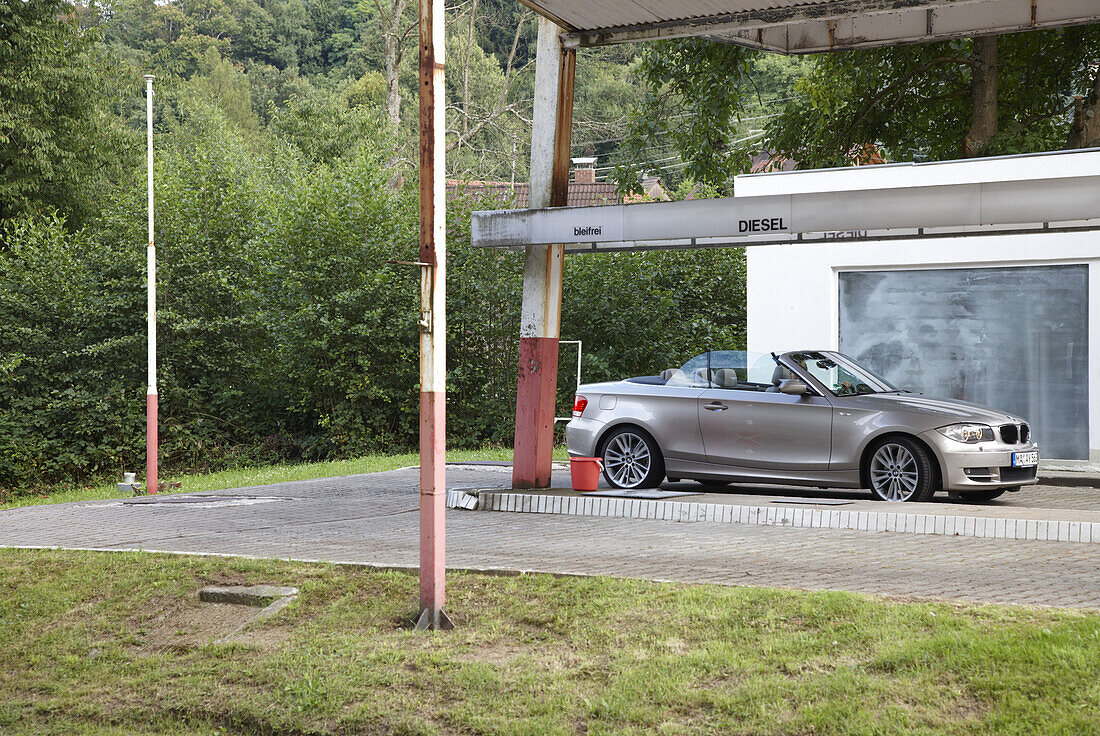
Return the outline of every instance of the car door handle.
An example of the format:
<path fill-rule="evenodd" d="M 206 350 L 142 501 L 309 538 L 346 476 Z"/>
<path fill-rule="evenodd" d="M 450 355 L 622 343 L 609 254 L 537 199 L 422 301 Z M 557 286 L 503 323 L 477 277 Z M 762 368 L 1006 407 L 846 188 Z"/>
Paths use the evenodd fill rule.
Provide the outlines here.
<path fill-rule="evenodd" d="M 713 402 L 705 405 L 703 408 L 712 411 L 722 411 L 728 408 L 725 404 L 718 402 Z"/>

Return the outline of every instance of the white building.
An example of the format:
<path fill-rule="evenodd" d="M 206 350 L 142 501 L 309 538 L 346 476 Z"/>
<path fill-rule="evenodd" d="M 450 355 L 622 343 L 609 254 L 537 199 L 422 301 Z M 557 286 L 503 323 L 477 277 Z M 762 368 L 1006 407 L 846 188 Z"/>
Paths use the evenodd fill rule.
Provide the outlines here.
<path fill-rule="evenodd" d="M 900 386 L 933 395 L 970 400 L 1026 416 L 1047 458 L 1100 461 L 1100 275 L 1100 231 L 1045 233 L 1039 229 L 1025 234 L 977 234 L 942 238 L 875 241 L 875 233 L 838 233 L 822 239 L 747 248 L 748 288 L 748 346 L 751 351 L 815 348 L 840 349 Z M 860 191 L 966 183 L 1007 182 L 1094 175 L 1100 171 L 1100 150 L 922 164 L 906 164 L 740 176 L 736 182 L 736 196 Z"/>

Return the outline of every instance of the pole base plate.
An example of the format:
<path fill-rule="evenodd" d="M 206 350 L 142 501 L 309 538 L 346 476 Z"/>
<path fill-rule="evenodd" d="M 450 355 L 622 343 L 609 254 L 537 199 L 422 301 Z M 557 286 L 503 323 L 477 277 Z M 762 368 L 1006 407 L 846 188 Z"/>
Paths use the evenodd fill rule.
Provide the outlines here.
<path fill-rule="evenodd" d="M 454 624 L 443 609 L 431 609 L 425 608 L 420 613 L 414 627 L 415 630 L 431 630 L 435 631 L 446 630 L 454 630 Z"/>

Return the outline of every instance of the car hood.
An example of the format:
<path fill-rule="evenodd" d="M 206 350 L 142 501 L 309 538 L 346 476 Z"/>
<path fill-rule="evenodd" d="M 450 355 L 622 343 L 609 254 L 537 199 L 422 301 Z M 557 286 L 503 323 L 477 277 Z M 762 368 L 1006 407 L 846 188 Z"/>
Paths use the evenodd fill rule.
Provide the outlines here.
<path fill-rule="evenodd" d="M 901 394 L 880 394 L 846 397 L 838 397 L 834 402 L 839 406 L 845 405 L 867 409 L 897 412 L 902 411 L 940 420 L 945 424 L 956 422 L 978 422 L 992 425 L 1022 422 L 1021 418 L 976 404 L 960 400 L 932 398 L 920 395 L 900 393 Z"/>

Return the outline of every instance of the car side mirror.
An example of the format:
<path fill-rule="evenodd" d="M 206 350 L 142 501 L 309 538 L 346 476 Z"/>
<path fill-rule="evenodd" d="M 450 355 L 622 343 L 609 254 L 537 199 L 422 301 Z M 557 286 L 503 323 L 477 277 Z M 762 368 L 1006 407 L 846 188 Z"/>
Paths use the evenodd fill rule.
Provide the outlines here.
<path fill-rule="evenodd" d="M 809 392 L 807 385 L 798 379 L 786 379 L 779 384 L 779 391 L 782 393 L 792 395 L 803 395 Z"/>

